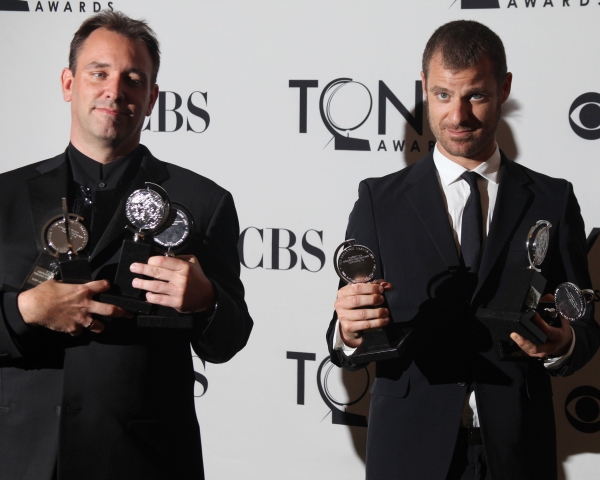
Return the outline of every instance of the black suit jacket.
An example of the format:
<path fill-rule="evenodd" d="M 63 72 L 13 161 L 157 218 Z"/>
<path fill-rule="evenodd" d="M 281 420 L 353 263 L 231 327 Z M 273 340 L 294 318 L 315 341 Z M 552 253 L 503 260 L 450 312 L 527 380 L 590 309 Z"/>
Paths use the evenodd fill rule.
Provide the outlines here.
<path fill-rule="evenodd" d="M 111 222 L 90 256 L 93 279 L 113 279 L 127 222 L 122 204 L 132 190 L 144 187 L 146 181 L 157 183 L 167 190 L 171 199 L 189 207 L 195 222 L 192 241 L 183 253 L 195 255 L 218 294 L 218 308 L 212 317 L 195 313 L 196 328 L 184 331 L 136 328 L 134 319 L 106 319 L 106 330 L 100 334 L 86 333 L 74 338 L 42 328 L 30 328 L 22 322 L 9 322 L 3 310 L 0 325 L 0 480 L 49 480 L 57 460 L 59 480 L 128 479 L 203 479 L 201 446 L 193 392 L 195 378 L 190 347 L 204 360 L 216 363 L 228 361 L 246 344 L 253 324 L 244 301 L 237 250 L 239 228 L 232 196 L 213 182 L 188 170 L 157 160 L 145 149 L 140 169 Z M 61 198 L 66 195 L 69 173 L 67 158 L 63 155 L 0 175 L 0 283 L 20 287 L 42 247 L 41 228 L 51 217 L 60 214 Z"/>
<path fill-rule="evenodd" d="M 477 307 L 497 307 L 511 268 L 528 266 L 525 243 L 529 229 L 539 220 L 550 220 L 550 247 L 542 268 L 549 293 L 562 281 L 572 281 L 583 289 L 591 286 L 587 269 L 584 224 L 570 183 L 539 174 L 502 157 L 499 191 L 482 259 L 477 288 L 470 299 L 464 288 L 465 283 L 431 152 L 417 164 L 382 178 L 365 180 L 359 186 L 359 197 L 350 216 L 347 236 L 372 249 L 381 268 L 380 275 L 394 286 L 385 296 L 393 322 L 414 324 L 414 329 L 407 353 L 397 360 L 378 363 L 372 393 L 367 450 L 367 479 L 445 479 L 451 460 L 469 384 L 474 388 L 488 463 L 494 479 L 556 479 L 556 446 L 550 375 L 567 375 L 582 367 L 597 351 L 600 331 L 590 315 L 572 324 L 577 339 L 573 355 L 567 365 L 548 372 L 541 361 L 530 358 L 523 361 L 499 361 L 493 349 L 490 332 L 474 316 Z M 356 368 L 348 357 L 338 351 L 331 351 L 332 361 L 340 366 Z M 334 317 L 327 335 L 330 350 L 336 321 Z"/>

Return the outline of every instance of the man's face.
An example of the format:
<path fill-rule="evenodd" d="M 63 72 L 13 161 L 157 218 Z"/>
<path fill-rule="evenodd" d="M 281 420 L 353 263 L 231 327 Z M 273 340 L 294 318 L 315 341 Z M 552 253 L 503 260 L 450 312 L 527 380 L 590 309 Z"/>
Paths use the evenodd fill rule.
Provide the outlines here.
<path fill-rule="evenodd" d="M 510 92 L 512 74 L 508 74 L 501 88 L 498 87 L 491 61 L 487 58 L 482 59 L 475 67 L 458 71 L 446 69 L 442 64 L 440 53 L 431 58 L 427 79 L 421 73 L 429 120 L 431 129 L 438 143 L 438 147 L 442 153 L 460 164 L 465 164 L 465 160 L 486 161 L 495 151 L 495 135 L 501 112 L 501 106 L 506 100 Z"/>
<path fill-rule="evenodd" d="M 141 131 L 145 117 L 150 115 L 158 94 L 158 85 L 151 85 L 152 73 L 152 61 L 146 46 L 142 40 L 132 40 L 112 31 L 101 28 L 91 33 L 80 48 L 77 59 L 75 76 L 70 69 L 64 69 L 61 77 L 64 100 L 71 103 L 72 126 L 71 131 L 71 140 L 75 146 L 86 153 L 95 149 L 111 150 L 123 155 L 134 149 L 139 143 Z"/>

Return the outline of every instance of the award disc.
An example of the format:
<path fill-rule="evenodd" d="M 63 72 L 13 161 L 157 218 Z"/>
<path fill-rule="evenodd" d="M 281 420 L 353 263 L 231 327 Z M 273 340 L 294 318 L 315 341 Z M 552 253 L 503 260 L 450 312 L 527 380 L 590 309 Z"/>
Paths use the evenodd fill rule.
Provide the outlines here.
<path fill-rule="evenodd" d="M 156 243 L 165 250 L 170 252 L 171 251 L 181 247 L 186 241 L 188 239 L 193 226 L 192 215 L 181 205 L 174 202 L 171 205 L 172 209 L 175 210 L 175 217 L 170 225 L 161 233 L 153 238 Z"/>
<path fill-rule="evenodd" d="M 63 215 L 50 220 L 44 229 L 44 233 L 43 237 L 49 251 L 55 256 L 62 253 L 67 253 L 69 249 L 68 241 L 66 233 L 65 223 Z M 88 245 L 89 237 L 87 230 L 83 224 L 78 221 L 82 218 L 73 214 L 69 214 L 69 235 L 71 242 L 73 252 L 78 252 L 84 249 Z"/>
<path fill-rule="evenodd" d="M 154 232 L 159 230 L 168 219 L 170 207 L 169 201 L 165 191 L 157 185 L 146 182 L 147 188 L 134 191 L 128 198 L 126 202 L 125 209 L 126 216 L 130 223 L 141 232 Z"/>
<path fill-rule="evenodd" d="M 373 280 L 377 266 L 376 260 L 372 251 L 368 248 L 364 246 L 354 244 L 354 240 L 352 239 L 341 244 L 336 251 L 334 255 L 334 265 L 339 277 L 348 284 L 362 283 L 366 283 Z M 338 255 L 339 250 L 346 245 L 350 245 L 346 248 Z"/>
<path fill-rule="evenodd" d="M 577 320 L 583 316 L 585 312 L 587 302 L 582 291 L 574 284 L 570 282 L 565 282 L 558 286 L 555 292 L 555 301 L 556 309 L 561 316 L 570 321 L 574 321 Z"/>
<path fill-rule="evenodd" d="M 530 229 L 526 244 L 528 258 L 531 268 L 539 271 L 539 267 L 544 260 L 547 253 L 549 242 L 549 230 L 552 226 L 548 221 L 540 220 Z"/>

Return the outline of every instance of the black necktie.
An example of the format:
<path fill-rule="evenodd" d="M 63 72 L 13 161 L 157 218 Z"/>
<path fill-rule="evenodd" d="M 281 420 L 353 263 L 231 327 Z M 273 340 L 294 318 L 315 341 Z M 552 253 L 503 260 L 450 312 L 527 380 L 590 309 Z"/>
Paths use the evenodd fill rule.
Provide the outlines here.
<path fill-rule="evenodd" d="M 480 194 L 477 183 L 480 174 L 473 172 L 464 172 L 460 177 L 469 184 L 471 192 L 464 209 L 462 220 L 461 237 L 461 252 L 464 263 L 470 273 L 477 274 L 479 269 L 483 230 L 482 223 L 482 215 Z"/>

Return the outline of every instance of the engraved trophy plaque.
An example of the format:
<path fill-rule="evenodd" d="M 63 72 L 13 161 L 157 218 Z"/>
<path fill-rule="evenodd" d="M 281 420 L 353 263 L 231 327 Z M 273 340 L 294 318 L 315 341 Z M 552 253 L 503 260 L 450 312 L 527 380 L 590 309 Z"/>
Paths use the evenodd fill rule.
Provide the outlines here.
<path fill-rule="evenodd" d="M 498 309 L 494 310 L 483 308 L 477 309 L 476 317 L 492 331 L 497 354 L 501 358 L 516 357 L 523 356 L 522 352 L 510 338 L 510 333 L 515 332 L 536 344 L 543 344 L 546 340 L 546 335 L 533 323 L 533 318 L 538 308 L 547 281 L 540 273 L 540 267 L 544 260 L 548 250 L 549 240 L 549 230 L 552 226 L 548 221 L 539 220 L 529 231 L 525 247 L 530 266 L 513 269 L 510 273 Z"/>
<path fill-rule="evenodd" d="M 406 340 L 412 329 L 407 328 L 401 328 L 399 324 L 390 323 L 382 328 L 365 332 L 363 336 L 363 342 L 349 357 L 356 363 L 363 363 L 391 359 L 399 357 L 404 348 Z M 334 267 L 340 279 L 348 284 L 367 283 L 373 281 L 377 268 L 377 263 L 373 252 L 367 247 L 360 245 L 356 245 L 354 239 L 348 239 L 337 247 L 334 256 Z"/>
<path fill-rule="evenodd" d="M 152 236 L 160 231 L 169 218 L 170 210 L 170 202 L 166 191 L 158 185 L 146 181 L 146 188 L 136 190 L 126 199 L 125 210 L 126 217 L 130 224 L 125 227 L 133 233 L 133 239 L 124 239 L 116 275 L 110 292 L 97 295 L 98 301 L 117 305 L 132 313 L 143 314 L 150 314 L 153 305 L 142 299 L 143 291 L 132 286 L 132 280 L 141 276 L 130 271 L 131 263 L 147 263 L 152 251 Z"/>
<path fill-rule="evenodd" d="M 66 198 L 62 198 L 62 206 L 63 214 L 50 219 L 43 228 L 41 233 L 44 250 L 39 256 L 32 270 L 23 285 L 21 290 L 28 290 L 50 279 L 59 279 L 66 283 L 72 283 L 79 284 L 91 281 L 91 276 L 89 264 L 87 257 L 78 255 L 87 245 L 89 240 L 89 235 L 85 226 L 81 223 L 84 219 L 78 215 L 69 213 Z"/>

